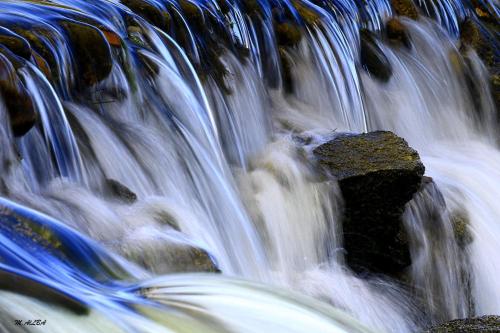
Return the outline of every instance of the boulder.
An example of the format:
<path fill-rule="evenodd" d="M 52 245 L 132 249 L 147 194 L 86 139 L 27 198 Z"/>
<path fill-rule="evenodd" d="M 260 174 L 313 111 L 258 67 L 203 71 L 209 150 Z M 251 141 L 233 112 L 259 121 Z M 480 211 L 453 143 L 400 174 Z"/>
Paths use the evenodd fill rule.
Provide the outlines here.
<path fill-rule="evenodd" d="M 363 68 L 373 76 L 378 79 L 384 82 L 388 81 L 392 75 L 392 66 L 380 47 L 376 43 L 374 35 L 369 31 L 363 28 L 360 32 L 361 43 L 360 50 L 360 62 Z"/>
<path fill-rule="evenodd" d="M 490 315 L 492 316 L 485 316 L 472 318 L 462 319 L 453 320 L 437 326 L 428 329 L 425 333 L 491 333 L 495 333 L 500 332 L 500 316 Z"/>
<path fill-rule="evenodd" d="M 80 85 L 87 86 L 93 85 L 103 80 L 110 74 L 113 64 L 110 48 L 106 38 L 100 30 L 84 23 L 68 20 L 61 20 L 59 24 L 66 34 L 71 48 L 75 66 L 78 73 L 76 77 L 81 79 Z"/>
<path fill-rule="evenodd" d="M 388 131 L 379 131 L 356 135 L 340 135 L 328 142 L 317 147 L 313 153 L 322 171 L 327 175 L 337 179 L 344 201 L 343 230 L 347 264 L 357 272 L 367 271 L 397 276 L 411 263 L 406 235 L 402 225 L 401 218 L 405 205 L 419 188 L 425 170 L 417 152 L 408 146 L 405 140 Z"/>

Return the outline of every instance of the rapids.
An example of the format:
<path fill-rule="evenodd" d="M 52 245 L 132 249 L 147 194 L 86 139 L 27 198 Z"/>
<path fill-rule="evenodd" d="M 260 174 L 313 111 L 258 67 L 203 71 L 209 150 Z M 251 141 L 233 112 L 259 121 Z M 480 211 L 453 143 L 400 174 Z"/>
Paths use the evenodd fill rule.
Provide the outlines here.
<path fill-rule="evenodd" d="M 412 48 L 397 47 L 379 37 L 376 42 L 392 66 L 392 77 L 383 83 L 360 66 L 360 28 L 381 35 L 385 24 L 395 13 L 389 0 L 288 1 L 144 0 L 158 12 L 169 12 L 169 19 L 139 15 L 137 1 L 77 0 L 32 1 L 8 0 L 0 2 L 0 26 L 43 44 L 44 55 L 54 62 L 51 75 L 34 59 L 15 58 L 22 65 L 16 70 L 38 113 L 39 122 L 22 137 L 12 133 L 5 99 L 0 104 L 0 332 L 38 331 L 37 327 L 15 326 L 14 320 L 45 318 L 48 332 L 419 332 L 433 324 L 457 318 L 500 313 L 500 205 L 500 149 L 497 142 L 499 126 L 486 66 L 474 50 L 459 50 L 460 23 L 467 17 L 476 17 L 471 4 L 457 0 L 414 1 L 420 12 L 418 20 L 400 17 L 410 36 Z M 313 148 L 342 132 L 358 133 L 382 129 L 395 132 L 416 149 L 436 186 L 419 193 L 407 206 L 404 216 L 412 260 L 407 284 L 382 275 L 357 275 L 345 265 L 341 221 L 343 199 L 336 182 L 322 182 L 308 161 Z M 109 75 L 89 85 L 83 82 L 82 67 L 61 23 L 65 20 L 96 28 L 107 39 L 110 62 Z M 193 246 L 206 252 L 221 273 L 168 274 L 175 262 L 164 253 L 172 243 Z M 283 15 L 301 29 L 302 36 L 293 47 L 283 48 L 273 15 Z M 461 249 L 452 228 L 453 213 L 459 210 L 468 217 L 472 242 Z M 106 185 L 109 178 L 118 181 L 137 195 L 130 204 L 110 197 Z M 489 16 L 499 19 L 498 3 L 483 2 Z"/>

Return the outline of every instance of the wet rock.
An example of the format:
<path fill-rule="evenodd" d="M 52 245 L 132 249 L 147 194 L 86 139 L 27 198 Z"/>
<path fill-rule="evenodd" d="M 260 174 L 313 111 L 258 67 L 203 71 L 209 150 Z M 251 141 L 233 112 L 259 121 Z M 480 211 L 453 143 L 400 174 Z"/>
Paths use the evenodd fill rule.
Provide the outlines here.
<path fill-rule="evenodd" d="M 485 63 L 488 67 L 492 67 L 498 65 L 500 56 L 496 46 L 497 42 L 492 34 L 483 27 L 481 27 L 478 23 L 471 19 L 467 19 L 460 25 L 460 34 L 461 50 L 463 50 L 467 47 L 471 47 L 476 50 L 479 56 Z"/>
<path fill-rule="evenodd" d="M 297 45 L 300 41 L 302 37 L 302 32 L 298 26 L 287 22 L 283 22 L 285 23 L 280 23 L 276 24 L 275 29 L 278 44 L 282 46 L 287 46 L 289 47 Z"/>
<path fill-rule="evenodd" d="M 130 9 L 131 11 L 140 16 L 150 23 L 165 31 L 166 31 L 170 25 L 171 18 L 169 14 L 166 10 L 162 10 L 156 6 L 149 2 L 145 0 L 121 0 L 121 3 Z"/>
<path fill-rule="evenodd" d="M 119 35 L 116 33 L 110 30 L 106 29 L 102 27 L 99 27 L 99 28 L 105 37 L 110 46 L 116 47 L 118 48 L 122 46 L 122 41 Z"/>
<path fill-rule="evenodd" d="M 179 4 L 185 17 L 190 23 L 198 26 L 198 27 L 202 26 L 203 22 L 203 14 L 199 7 L 197 5 L 190 1 L 186 0 L 179 0 Z"/>
<path fill-rule="evenodd" d="M 113 64 L 110 49 L 105 37 L 100 30 L 89 25 L 74 21 L 65 20 L 58 22 L 64 30 L 68 37 L 71 46 L 73 59 L 77 68 L 77 78 L 81 78 L 83 85 L 87 86 L 96 84 L 106 78 L 111 71 Z"/>
<path fill-rule="evenodd" d="M 162 274 L 186 272 L 217 272 L 219 271 L 209 254 L 205 250 L 185 242 L 177 241 L 175 236 L 176 232 L 173 233 L 174 237 L 155 237 L 162 231 L 153 231 L 153 235 L 150 231 L 141 230 L 129 236 L 129 239 L 124 241 L 122 252 L 127 258 L 135 262 L 145 268 L 157 274 Z"/>
<path fill-rule="evenodd" d="M 17 55 L 29 60 L 31 57 L 31 52 L 32 54 L 31 48 L 29 44 L 25 39 L 6 28 L 0 27 L 0 43 L 6 47 L 12 52 Z"/>
<path fill-rule="evenodd" d="M 57 80 L 59 77 L 60 69 L 57 57 L 50 45 L 50 41 L 54 40 L 54 38 L 51 31 L 42 26 L 29 25 L 29 26 L 12 27 L 11 30 L 16 32 L 19 35 L 26 39 L 29 43 L 31 47 L 41 59 L 48 64 L 51 73 L 50 78 Z"/>
<path fill-rule="evenodd" d="M 357 135 L 342 135 L 316 148 L 313 153 L 324 173 L 337 179 L 343 196 L 345 205 L 343 219 L 344 245 L 348 265 L 358 272 L 367 271 L 392 275 L 397 275 L 410 264 L 410 258 L 407 241 L 401 222 L 401 218 L 405 205 L 419 188 L 424 172 L 424 167 L 419 158 L 418 153 L 407 145 L 406 141 L 391 132 L 378 131 Z"/>
<path fill-rule="evenodd" d="M 451 217 L 450 217 L 452 225 L 455 238 L 460 248 L 464 248 L 471 243 L 473 239 L 471 234 L 468 228 L 469 224 L 469 218 L 466 212 L 461 210 L 459 211 L 452 212 Z"/>
<path fill-rule="evenodd" d="M 50 67 L 48 63 L 42 56 L 35 52 L 33 52 L 33 58 L 38 68 L 45 76 L 49 81 L 52 80 L 52 73 Z"/>
<path fill-rule="evenodd" d="M 500 32 L 497 24 L 492 25 L 487 22 L 483 25 L 471 19 L 467 19 L 460 25 L 460 51 L 464 54 L 467 52 L 468 48 L 473 48 L 489 70 L 490 76 L 490 85 L 493 98 L 497 111 L 500 107 L 500 45 L 497 38 L 495 38 Z"/>
<path fill-rule="evenodd" d="M 124 185 L 116 180 L 112 179 L 106 179 L 105 183 L 107 188 L 108 193 L 124 202 L 129 204 L 133 203 L 137 201 L 137 195 Z"/>
<path fill-rule="evenodd" d="M 367 30 L 363 29 L 360 31 L 361 43 L 360 61 L 363 68 L 373 76 L 378 79 L 384 82 L 388 81 L 392 75 L 392 66 L 380 47 L 376 43 L 375 38 L 371 32 Z"/>
<path fill-rule="evenodd" d="M 299 14 L 303 21 L 309 25 L 316 25 L 320 20 L 321 16 L 314 10 L 301 1 L 293 1 L 293 5 Z"/>
<path fill-rule="evenodd" d="M 404 45 L 407 49 L 411 48 L 411 43 L 409 34 L 407 29 L 400 20 L 392 18 L 386 24 L 386 33 L 388 40 L 397 45 Z"/>
<path fill-rule="evenodd" d="M 38 117 L 31 97 L 28 91 L 16 73 L 15 69 L 5 55 L 0 53 L 0 94 L 4 104 L 8 112 L 13 133 L 16 136 L 21 136 L 28 132 L 33 127 L 36 122 Z"/>
<path fill-rule="evenodd" d="M 282 79 L 283 87 L 286 92 L 292 92 L 294 88 L 293 81 L 292 70 L 293 72 L 293 59 L 292 57 L 287 50 L 283 47 L 279 47 L 279 52 L 282 69 Z"/>
<path fill-rule="evenodd" d="M 434 327 L 424 332 L 427 333 L 491 333 L 495 333 L 500 332 L 500 316 L 490 315 L 492 316 L 485 316 L 473 318 L 461 319 L 453 320 L 443 324 Z"/>
<path fill-rule="evenodd" d="M 414 20 L 418 19 L 419 13 L 418 15 L 418 10 L 412 0 L 391 0 L 391 4 L 394 11 L 397 15 L 401 16 L 405 16 L 410 18 Z"/>
<path fill-rule="evenodd" d="M 0 289 L 9 291 L 31 297 L 56 306 L 59 306 L 78 315 L 87 315 L 90 311 L 87 305 L 73 297 L 55 289 L 23 276 L 7 271 L 0 270 Z"/>

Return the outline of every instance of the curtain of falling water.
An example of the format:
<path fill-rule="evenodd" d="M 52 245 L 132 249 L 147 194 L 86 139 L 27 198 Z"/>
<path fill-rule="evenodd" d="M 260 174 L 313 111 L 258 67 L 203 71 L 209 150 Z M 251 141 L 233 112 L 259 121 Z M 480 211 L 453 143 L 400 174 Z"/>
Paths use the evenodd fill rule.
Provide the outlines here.
<path fill-rule="evenodd" d="M 233 39 L 249 48 L 249 60 L 241 60 L 229 53 L 221 61 L 230 75 L 225 84 L 232 93 L 225 92 L 220 83 L 209 78 L 202 86 L 185 54 L 174 41 L 141 20 L 139 38 L 146 47 L 137 50 L 129 45 L 122 50 L 130 58 L 138 55 L 159 67 L 159 74 L 153 78 L 135 67 L 139 64 L 129 59 L 135 82 L 125 79 L 130 75 L 115 61 L 111 76 L 98 87 L 104 90 L 119 88 L 126 98 L 97 106 L 68 97 L 47 85 L 33 69 L 23 73 L 42 118 L 42 130 L 35 129 L 17 142 L 24 159 L 11 178 L 6 181 L 11 197 L 66 221 L 79 230 L 122 254 L 136 245 L 139 251 L 159 233 L 172 233 L 158 218 L 158 212 L 167 213 L 192 241 L 212 253 L 223 273 L 241 276 L 295 289 L 344 309 L 371 326 L 394 332 L 410 332 L 427 323 L 420 316 L 418 306 L 407 300 L 406 292 L 387 279 L 362 280 L 352 275 L 343 266 L 337 213 L 342 202 L 333 184 L 320 184 L 302 159 L 309 150 L 297 151 L 295 133 L 301 132 L 315 144 L 319 143 L 318 134 L 334 130 L 359 132 L 364 130 L 389 129 L 406 138 L 421 154 L 428 172 L 442 189 L 446 205 L 453 208 L 461 202 L 455 194 L 458 189 L 471 219 L 470 228 L 475 240 L 466 248 L 471 262 L 472 291 L 477 313 L 499 313 L 499 287 L 490 277 L 499 275 L 500 265 L 491 255 L 499 241 L 500 233 L 496 220 L 495 189 L 485 193 L 484 188 L 497 174 L 498 152 L 491 138 L 494 128 L 490 126 L 493 109 L 486 90 L 482 97 L 483 124 L 473 118 L 471 97 L 448 56 L 456 53 L 451 34 L 456 36 L 457 20 L 464 15 L 457 2 L 444 2 L 437 15 L 446 31 L 423 19 L 418 23 L 407 21 L 414 46 L 411 51 L 397 50 L 381 45 L 393 67 L 393 78 L 384 86 L 357 69 L 360 14 L 365 15 L 368 28 L 378 30 L 391 13 L 387 1 L 370 3 L 360 12 L 355 3 L 341 1 L 322 8 L 311 5 L 312 10 L 322 19 L 309 27 L 298 48 L 289 54 L 294 67 L 292 78 L 296 85 L 292 95 L 283 93 L 273 28 L 268 16 L 253 21 L 236 5 L 227 15 L 236 23 L 231 26 Z M 131 207 L 109 202 L 100 195 L 104 178 L 117 179 L 138 194 L 139 202 Z M 81 1 L 69 4 L 103 15 L 98 18 L 117 31 L 126 29 L 123 21 L 113 14 L 112 5 L 97 1 L 94 6 Z M 433 275 L 442 290 L 452 289 L 459 273 L 454 269 Z M 466 313 L 459 300 L 455 309 L 439 307 L 434 315 L 447 319 Z M 191 48 L 185 52 L 198 59 L 195 33 L 188 30 Z M 435 262 L 431 248 L 424 248 L 422 263 Z M 63 63 L 69 58 L 62 47 L 55 51 Z M 480 84 L 482 68 L 478 64 L 476 81 Z M 433 312 L 433 299 L 424 299 Z M 414 211 L 417 221 L 420 208 L 417 203 Z M 478 162 L 473 170 L 469 165 L 471 159 Z M 4 140 L 13 141 L 7 130 Z M 444 233 L 443 242 L 453 241 Z M 55 153 L 54 161 L 47 157 Z"/>

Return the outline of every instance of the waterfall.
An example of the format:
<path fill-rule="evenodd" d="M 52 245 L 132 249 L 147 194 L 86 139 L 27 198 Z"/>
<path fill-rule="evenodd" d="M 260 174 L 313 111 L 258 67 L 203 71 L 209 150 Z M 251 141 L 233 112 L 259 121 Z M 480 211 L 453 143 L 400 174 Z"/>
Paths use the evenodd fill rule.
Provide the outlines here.
<path fill-rule="evenodd" d="M 448 320 L 500 313 L 500 260 L 496 255 L 500 246 L 500 209 L 495 201 L 500 195 L 500 151 L 497 143 L 498 117 L 487 66 L 480 51 L 460 47 L 462 22 L 491 16 L 498 23 L 498 4 L 485 1 L 479 14 L 472 3 L 453 0 L 408 1 L 415 13 L 403 14 L 393 1 L 223 0 L 69 0 L 37 1 L 11 0 L 0 3 L 0 138 L 3 148 L 0 155 L 0 332 L 25 332 L 16 319 L 43 319 L 51 332 L 198 332 L 416 332 Z M 429 179 L 407 205 L 403 217 L 412 263 L 402 278 L 381 274 L 359 274 L 349 267 L 343 245 L 342 215 L 346 206 L 338 182 L 320 175 L 313 161 L 313 149 L 342 133 L 358 133 L 388 129 L 406 140 L 419 153 Z M 37 115 L 33 127 L 20 136 L 12 116 L 12 101 L 17 99 Z M 405 33 L 397 43 L 387 37 L 387 23 L 396 16 Z M 381 57 L 379 74 L 365 62 L 367 46 Z M 204 262 L 211 273 L 194 273 L 184 259 Z"/>

